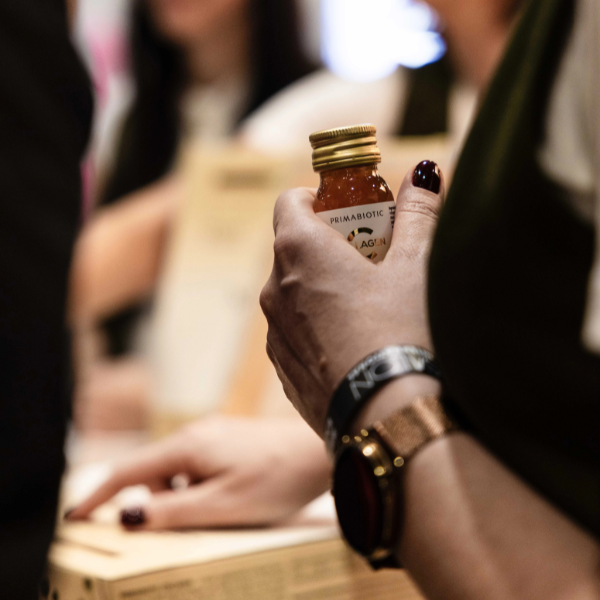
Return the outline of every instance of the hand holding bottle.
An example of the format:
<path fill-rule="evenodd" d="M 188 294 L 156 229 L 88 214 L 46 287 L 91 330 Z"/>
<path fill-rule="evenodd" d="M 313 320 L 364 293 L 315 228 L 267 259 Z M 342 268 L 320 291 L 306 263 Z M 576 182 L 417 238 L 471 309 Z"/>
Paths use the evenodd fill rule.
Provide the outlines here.
<path fill-rule="evenodd" d="M 286 393 L 305 420 L 321 435 L 329 401 L 334 390 L 348 370 L 370 353 L 390 344 L 412 344 L 432 350 L 427 311 L 427 266 L 430 248 L 444 196 L 443 180 L 435 163 L 426 162 L 407 174 L 398 195 L 394 230 L 387 256 L 378 265 L 360 255 L 343 236 L 326 225 L 314 212 L 315 191 L 303 188 L 285 192 L 277 201 L 274 218 L 275 236 L 273 272 L 261 295 L 261 303 L 269 324 L 267 349 L 282 381 Z"/>

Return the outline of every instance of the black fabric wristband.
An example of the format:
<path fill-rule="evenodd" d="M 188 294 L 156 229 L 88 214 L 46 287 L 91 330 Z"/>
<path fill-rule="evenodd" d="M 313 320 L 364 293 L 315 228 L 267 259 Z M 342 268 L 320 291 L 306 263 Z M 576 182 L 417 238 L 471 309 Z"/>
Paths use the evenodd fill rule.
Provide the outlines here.
<path fill-rule="evenodd" d="M 407 374 L 426 374 L 441 380 L 441 374 L 430 352 L 420 347 L 404 345 L 386 347 L 368 356 L 354 367 L 344 378 L 334 393 L 328 409 L 325 432 L 325 442 L 330 453 L 334 454 L 342 437 L 347 431 L 352 420 L 360 409 L 373 394 L 387 383 L 392 380 Z"/>

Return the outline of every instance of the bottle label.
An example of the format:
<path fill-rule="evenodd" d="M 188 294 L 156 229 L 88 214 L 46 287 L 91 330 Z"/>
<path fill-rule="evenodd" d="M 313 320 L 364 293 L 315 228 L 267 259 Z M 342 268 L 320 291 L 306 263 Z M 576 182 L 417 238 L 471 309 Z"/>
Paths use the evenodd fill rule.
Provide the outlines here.
<path fill-rule="evenodd" d="M 341 234 L 368 259 L 375 263 L 380 262 L 385 256 L 391 243 L 395 214 L 396 205 L 394 201 L 390 201 L 325 211 L 316 213 L 318 217 Z"/>

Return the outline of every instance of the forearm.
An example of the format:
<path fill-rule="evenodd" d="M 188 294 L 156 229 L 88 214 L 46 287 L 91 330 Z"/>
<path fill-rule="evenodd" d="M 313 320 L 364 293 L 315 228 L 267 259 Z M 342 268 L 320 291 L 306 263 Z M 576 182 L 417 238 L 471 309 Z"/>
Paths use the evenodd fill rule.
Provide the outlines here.
<path fill-rule="evenodd" d="M 428 598 L 449 600 L 496 599 L 550 600 L 555 599 L 600 599 L 600 549 L 597 542 L 517 477 L 473 438 L 463 433 L 456 433 L 427 445 L 410 460 L 405 469 L 405 526 L 398 548 L 399 556 Z M 395 403 L 399 409 L 411 400 L 417 386 L 414 381 L 402 384 L 401 380 L 385 389 L 357 424 L 361 428 L 389 411 Z"/>
<path fill-rule="evenodd" d="M 72 267 L 70 305 L 71 318 L 76 322 L 93 322 L 147 296 L 154 287 L 161 265 L 165 241 L 176 205 L 177 185 L 176 181 L 163 181 L 124 200 L 120 203 L 101 210 L 98 214 L 83 230 L 77 243 Z"/>

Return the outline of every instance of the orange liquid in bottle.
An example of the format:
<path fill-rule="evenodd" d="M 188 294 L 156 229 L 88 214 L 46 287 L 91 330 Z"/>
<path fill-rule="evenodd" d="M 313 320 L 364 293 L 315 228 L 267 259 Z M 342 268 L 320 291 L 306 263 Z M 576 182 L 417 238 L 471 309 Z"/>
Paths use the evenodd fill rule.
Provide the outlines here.
<path fill-rule="evenodd" d="M 348 167 L 322 172 L 320 185 L 317 192 L 317 196 L 313 205 L 316 213 L 329 210 L 377 203 L 394 201 L 393 194 L 375 165 L 363 165 L 365 166 Z"/>

